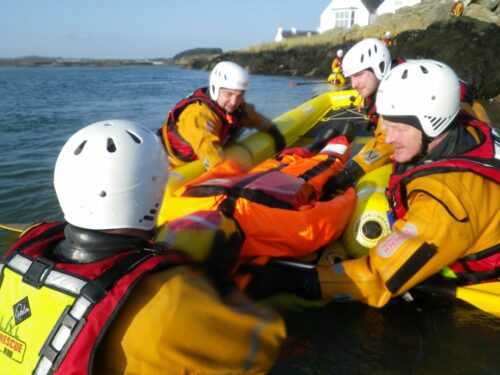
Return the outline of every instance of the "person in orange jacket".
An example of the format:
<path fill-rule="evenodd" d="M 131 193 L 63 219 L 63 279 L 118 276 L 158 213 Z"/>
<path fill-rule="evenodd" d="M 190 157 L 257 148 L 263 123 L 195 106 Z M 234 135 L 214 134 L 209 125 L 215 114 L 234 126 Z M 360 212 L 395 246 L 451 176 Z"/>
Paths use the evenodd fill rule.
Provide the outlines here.
<path fill-rule="evenodd" d="M 268 372 L 276 360 L 285 337 L 285 327 L 282 319 L 270 309 L 256 304 L 229 285 L 222 267 L 224 255 L 238 254 L 241 238 L 236 230 L 231 230 L 217 242 L 217 250 L 201 263 L 175 248 L 158 245 L 154 240 L 157 209 L 162 201 L 169 173 L 167 157 L 159 139 L 155 134 L 135 123 L 122 120 L 111 120 L 92 124 L 75 133 L 62 148 L 55 166 L 54 187 L 66 221 L 41 223 L 25 231 L 0 262 L 0 338 L 0 366 L 3 374 L 141 374 L 145 375 L 189 373 L 222 374 L 235 373 L 263 374 Z"/>
<path fill-rule="evenodd" d="M 450 16 L 453 17 L 460 17 L 463 13 L 464 9 L 464 5 L 463 1 L 459 0 L 453 0 L 452 9 L 451 7 Z"/>
<path fill-rule="evenodd" d="M 158 132 L 168 153 L 171 167 L 175 168 L 200 158 L 208 171 L 224 159 L 223 147 L 233 134 L 243 127 L 255 128 L 268 133 L 274 140 L 276 152 L 285 149 L 286 142 L 279 130 L 270 120 L 255 110 L 254 106 L 245 102 L 244 95 L 249 87 L 249 76 L 246 70 L 237 64 L 228 61 L 224 61 L 217 64 L 210 73 L 209 87 L 200 88 L 176 104 L 170 112 Z"/>

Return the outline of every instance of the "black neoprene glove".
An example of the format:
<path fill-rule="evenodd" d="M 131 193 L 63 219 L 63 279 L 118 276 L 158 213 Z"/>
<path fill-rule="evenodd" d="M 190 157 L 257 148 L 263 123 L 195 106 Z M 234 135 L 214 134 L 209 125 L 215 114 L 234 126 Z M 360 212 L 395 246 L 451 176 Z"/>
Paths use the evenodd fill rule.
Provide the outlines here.
<path fill-rule="evenodd" d="M 341 170 L 338 174 L 330 178 L 324 186 L 323 189 L 324 196 L 331 196 L 335 191 L 340 190 L 344 190 L 348 187 L 353 185 L 364 173 L 363 169 L 355 162 L 351 160 L 348 163 L 345 169 Z"/>
<path fill-rule="evenodd" d="M 232 284 L 231 272 L 233 269 L 238 259 L 243 242 L 243 238 L 238 232 L 234 233 L 227 239 L 226 236 L 222 231 L 218 231 L 215 238 L 213 248 L 209 257 L 206 263 L 207 271 L 207 275 L 213 282 L 219 291 L 221 291 Z"/>
<path fill-rule="evenodd" d="M 275 151 L 276 153 L 280 152 L 284 150 L 286 146 L 286 141 L 285 139 L 276 125 L 272 125 L 270 129 L 268 130 L 268 134 L 272 137 L 275 143 Z"/>

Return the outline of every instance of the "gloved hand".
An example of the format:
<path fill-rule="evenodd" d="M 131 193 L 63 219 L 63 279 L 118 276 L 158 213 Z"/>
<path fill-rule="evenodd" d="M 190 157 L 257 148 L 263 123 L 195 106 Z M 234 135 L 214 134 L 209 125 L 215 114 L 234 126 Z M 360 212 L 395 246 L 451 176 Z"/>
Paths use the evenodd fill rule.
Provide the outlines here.
<path fill-rule="evenodd" d="M 222 231 L 218 231 L 214 242 L 214 246 L 206 262 L 206 275 L 212 280 L 216 287 L 218 289 L 222 290 L 233 284 L 231 275 L 238 259 L 239 253 L 244 241 L 240 233 L 236 232 L 227 237 Z"/>
<path fill-rule="evenodd" d="M 330 178 L 323 188 L 324 196 L 325 197 L 331 196 L 335 191 L 340 190 L 344 190 L 348 187 L 353 185 L 364 173 L 363 169 L 354 161 L 350 161 L 344 170 L 342 170 L 336 175 Z"/>
<path fill-rule="evenodd" d="M 286 141 L 285 139 L 276 125 L 272 125 L 270 129 L 268 130 L 268 134 L 272 137 L 275 143 L 275 152 L 280 152 L 284 150 L 286 146 Z"/>
<path fill-rule="evenodd" d="M 297 155 L 304 158 L 312 157 L 314 155 L 309 149 L 300 147 L 291 147 L 293 148 L 286 149 L 279 154 L 277 158 L 279 160 L 283 158 L 284 156 L 289 155 Z"/>

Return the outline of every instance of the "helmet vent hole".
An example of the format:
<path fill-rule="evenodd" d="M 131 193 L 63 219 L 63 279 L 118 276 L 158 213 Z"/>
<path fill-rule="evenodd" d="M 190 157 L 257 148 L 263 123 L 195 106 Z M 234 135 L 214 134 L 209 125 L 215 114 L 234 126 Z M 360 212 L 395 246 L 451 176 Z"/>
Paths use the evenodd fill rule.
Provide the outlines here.
<path fill-rule="evenodd" d="M 135 143 L 140 144 L 142 143 L 142 141 L 137 135 L 132 132 L 127 130 L 128 131 L 126 131 Z"/>
<path fill-rule="evenodd" d="M 422 72 L 422 73 L 426 74 L 428 73 L 428 69 L 426 67 L 422 66 L 420 66 L 420 68 Z"/>
<path fill-rule="evenodd" d="M 364 54 L 362 54 L 360 60 L 361 63 L 365 62 L 364 61 Z"/>
<path fill-rule="evenodd" d="M 107 141 L 107 151 L 111 153 L 114 153 L 116 150 L 116 146 L 112 138 L 108 138 Z"/>
<path fill-rule="evenodd" d="M 379 68 L 382 73 L 385 71 L 386 66 L 384 61 L 382 61 L 381 63 L 380 61 Z"/>
<path fill-rule="evenodd" d="M 406 68 L 403 73 L 401 78 L 403 79 L 407 79 L 408 77 L 408 71 Z"/>
<path fill-rule="evenodd" d="M 368 56 L 371 57 L 372 53 L 371 49 L 368 49 Z"/>
<path fill-rule="evenodd" d="M 75 155 L 79 155 L 82 151 L 87 142 L 86 140 L 84 141 L 75 149 L 74 154 Z"/>
<path fill-rule="evenodd" d="M 431 100 L 436 100 L 436 96 L 432 95 L 434 96 L 431 96 Z"/>
<path fill-rule="evenodd" d="M 106 197 L 107 194 L 106 191 L 101 191 L 99 194 L 99 196 L 103 198 Z"/>
<path fill-rule="evenodd" d="M 374 45 L 374 52 L 377 53 L 378 51 L 377 45 Z"/>

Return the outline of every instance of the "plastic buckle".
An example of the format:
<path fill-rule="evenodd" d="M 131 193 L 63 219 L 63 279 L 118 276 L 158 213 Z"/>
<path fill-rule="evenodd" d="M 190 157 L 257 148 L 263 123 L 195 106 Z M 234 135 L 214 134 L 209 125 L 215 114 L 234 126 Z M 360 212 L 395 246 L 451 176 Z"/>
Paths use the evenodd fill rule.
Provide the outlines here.
<path fill-rule="evenodd" d="M 39 289 L 44 283 L 46 279 L 54 267 L 55 263 L 47 258 L 39 257 L 33 261 L 24 275 L 22 281 Z"/>

